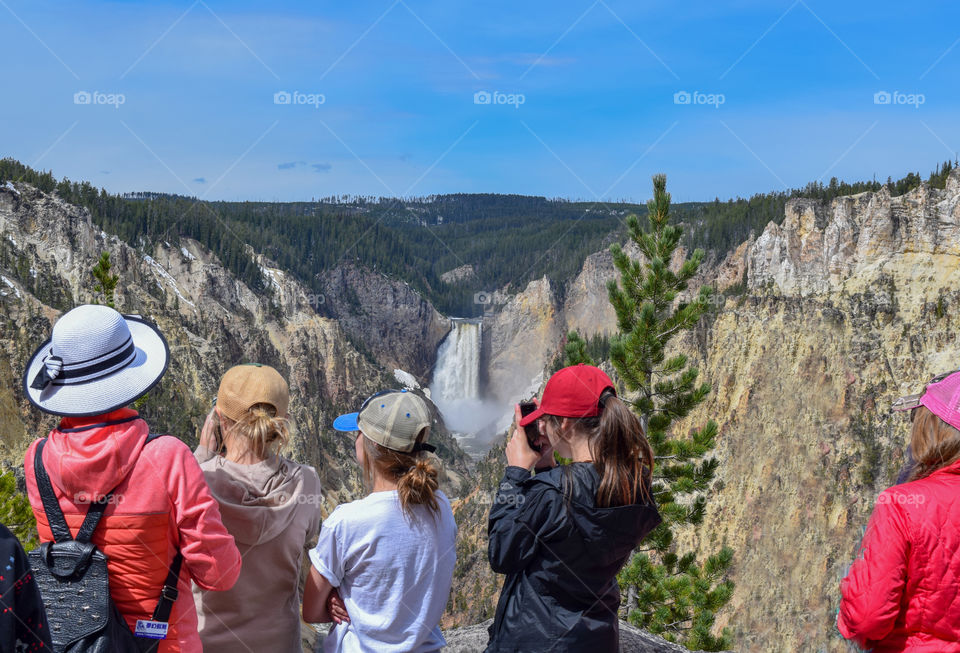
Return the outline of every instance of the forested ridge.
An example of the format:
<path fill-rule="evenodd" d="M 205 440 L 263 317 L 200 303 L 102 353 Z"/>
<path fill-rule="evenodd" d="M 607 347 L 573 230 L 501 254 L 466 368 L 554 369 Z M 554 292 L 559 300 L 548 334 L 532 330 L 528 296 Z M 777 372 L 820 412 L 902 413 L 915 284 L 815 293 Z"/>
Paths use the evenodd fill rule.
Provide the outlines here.
<path fill-rule="evenodd" d="M 578 273 L 586 256 L 624 238 L 624 218 L 632 212 L 644 219 L 646 206 L 626 203 L 582 202 L 517 195 L 489 194 L 454 194 L 405 199 L 378 197 L 334 197 L 308 202 L 239 202 L 205 201 L 183 196 L 149 192 L 111 194 L 86 182 L 58 181 L 50 171 L 38 171 L 8 157 L 0 161 L 0 182 L 23 181 L 90 210 L 95 225 L 137 247 L 148 248 L 159 241 L 177 245 L 181 236 L 197 240 L 219 257 L 225 266 L 256 291 L 270 292 L 246 244 L 295 275 L 307 286 L 322 294 L 321 274 L 343 263 L 357 264 L 409 283 L 447 315 L 477 316 L 485 307 L 474 302 L 475 293 L 504 288 L 521 289 L 531 280 L 546 275 L 561 287 Z M 895 196 L 917 187 L 923 179 L 917 172 L 898 180 L 845 183 L 834 178 L 826 185 L 814 182 L 799 190 L 756 194 L 748 199 L 674 204 L 675 219 L 685 224 L 685 244 L 723 255 L 771 222 L 782 222 L 786 201 L 793 197 L 810 197 L 824 200 L 888 186 Z M 475 274 L 449 285 L 439 278 L 446 271 L 469 265 Z M 941 189 L 954 163 L 947 161 L 929 175 L 926 182 Z"/>

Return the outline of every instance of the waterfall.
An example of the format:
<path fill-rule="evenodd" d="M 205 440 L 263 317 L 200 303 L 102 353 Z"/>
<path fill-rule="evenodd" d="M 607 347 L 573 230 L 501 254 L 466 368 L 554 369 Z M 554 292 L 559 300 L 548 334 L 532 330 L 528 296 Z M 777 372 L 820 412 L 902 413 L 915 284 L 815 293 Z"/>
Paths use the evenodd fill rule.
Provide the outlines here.
<path fill-rule="evenodd" d="M 437 362 L 431 385 L 431 396 L 435 400 L 475 399 L 479 397 L 479 377 L 481 330 L 481 324 L 454 319 L 452 329 L 438 349 Z"/>
<path fill-rule="evenodd" d="M 438 349 L 437 360 L 430 388 L 431 398 L 440 410 L 449 428 L 460 433 L 470 433 L 483 424 L 476 424 L 476 410 L 480 403 L 479 375 L 481 347 L 481 324 L 477 322 L 453 318 L 451 330 Z"/>

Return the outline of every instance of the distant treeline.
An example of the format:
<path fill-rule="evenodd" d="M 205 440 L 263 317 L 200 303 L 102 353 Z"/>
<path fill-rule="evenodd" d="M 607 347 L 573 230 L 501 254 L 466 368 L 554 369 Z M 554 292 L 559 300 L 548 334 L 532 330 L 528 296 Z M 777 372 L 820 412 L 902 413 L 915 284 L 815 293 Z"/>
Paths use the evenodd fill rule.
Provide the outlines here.
<path fill-rule="evenodd" d="M 530 280 L 546 276 L 562 286 L 578 273 L 586 256 L 623 237 L 623 219 L 629 212 L 644 216 L 647 208 L 638 204 L 577 202 L 518 195 L 484 194 L 454 194 L 411 199 L 379 198 L 329 198 L 316 202 L 214 202 L 176 195 L 148 192 L 113 195 L 86 182 L 58 181 L 51 172 L 40 172 L 9 158 L 0 160 L 0 185 L 9 180 L 25 182 L 89 210 L 98 227 L 141 249 L 163 241 L 177 246 L 181 237 L 193 238 L 217 255 L 227 268 L 257 292 L 270 292 L 261 272 L 244 245 L 249 245 L 295 275 L 312 291 L 323 293 L 320 275 L 342 263 L 355 263 L 408 282 L 447 315 L 477 316 L 485 307 L 474 302 L 475 294 L 509 286 L 521 290 Z M 826 200 L 843 195 L 878 189 L 884 184 L 875 181 L 850 184 L 832 179 L 828 185 L 813 183 L 795 191 L 759 194 L 747 199 L 675 205 L 675 216 L 685 224 L 687 244 L 712 250 L 721 256 L 771 221 L 782 222 L 785 202 L 792 197 L 811 197 Z M 472 265 L 477 276 L 452 285 L 440 281 L 440 274 L 463 265 Z M 912 173 L 898 181 L 886 181 L 895 196 L 920 185 L 921 175 Z M 928 177 L 929 184 L 941 188 L 954 164 L 947 161 Z"/>
<path fill-rule="evenodd" d="M 836 197 L 856 194 L 867 191 L 877 191 L 886 185 L 892 196 L 898 196 L 918 187 L 922 180 L 921 174 L 911 172 L 901 179 L 895 181 L 888 177 L 885 183 L 875 181 L 848 183 L 833 177 L 827 185 L 820 182 L 810 182 L 803 188 L 790 191 L 755 194 L 748 199 L 738 198 L 721 202 L 718 198 L 711 202 L 678 205 L 675 214 L 686 224 L 685 237 L 688 245 L 714 251 L 721 255 L 736 247 L 748 238 L 752 231 L 758 236 L 769 222 L 781 223 L 784 217 L 785 204 L 789 199 L 799 197 L 817 199 L 828 203 Z M 958 164 L 949 160 L 937 165 L 927 178 L 927 183 L 934 188 L 944 189 L 949 174 Z"/>

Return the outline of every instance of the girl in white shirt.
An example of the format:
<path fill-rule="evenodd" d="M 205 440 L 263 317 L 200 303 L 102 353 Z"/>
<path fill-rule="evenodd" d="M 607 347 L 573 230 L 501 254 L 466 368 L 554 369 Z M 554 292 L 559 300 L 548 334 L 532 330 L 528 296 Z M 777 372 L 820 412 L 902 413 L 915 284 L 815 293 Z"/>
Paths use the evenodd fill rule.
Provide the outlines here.
<path fill-rule="evenodd" d="M 438 472 L 425 455 L 435 448 L 426 443 L 431 423 L 431 412 L 423 399 L 410 391 L 387 391 L 370 397 L 358 412 L 341 416 L 333 423 L 336 430 L 356 433 L 355 451 L 371 493 L 365 498 L 338 506 L 322 524 L 317 547 L 310 552 L 312 567 L 304 593 L 303 616 L 306 622 L 332 622 L 327 599 L 337 591 L 350 619 L 338 620 L 324 641 L 324 651 L 365 651 L 432 652 L 446 646 L 438 625 L 449 597 L 455 560 L 456 527 L 448 499 L 438 488 Z"/>

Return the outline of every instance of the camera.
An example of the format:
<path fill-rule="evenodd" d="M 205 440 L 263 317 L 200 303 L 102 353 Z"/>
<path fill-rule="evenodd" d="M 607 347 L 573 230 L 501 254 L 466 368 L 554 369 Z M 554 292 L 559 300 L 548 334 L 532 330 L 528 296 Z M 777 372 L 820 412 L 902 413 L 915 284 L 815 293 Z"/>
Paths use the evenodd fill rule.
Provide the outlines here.
<path fill-rule="evenodd" d="M 542 445 L 536 443 L 540 436 L 539 428 L 536 420 L 534 422 L 523 427 L 526 435 L 529 446 L 538 453 L 542 451 Z M 536 410 L 537 406 L 534 402 L 523 402 L 519 404 L 521 416 L 527 416 Z"/>

